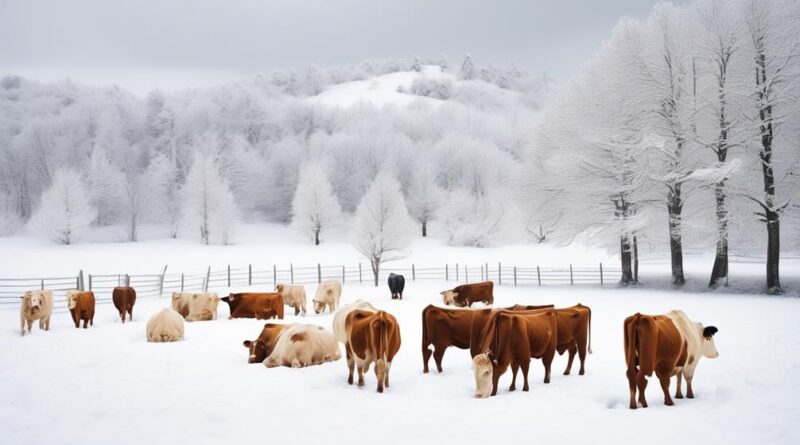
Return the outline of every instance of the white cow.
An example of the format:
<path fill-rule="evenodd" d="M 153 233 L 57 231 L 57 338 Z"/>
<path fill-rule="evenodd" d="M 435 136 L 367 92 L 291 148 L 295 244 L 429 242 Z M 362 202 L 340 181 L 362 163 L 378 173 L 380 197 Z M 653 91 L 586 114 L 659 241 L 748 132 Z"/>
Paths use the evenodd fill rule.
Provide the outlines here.
<path fill-rule="evenodd" d="M 681 386 L 682 382 L 682 377 L 686 377 L 687 389 L 686 394 L 688 398 L 694 398 L 692 383 L 695 370 L 699 362 L 700 358 L 705 357 L 712 359 L 717 358 L 719 355 L 714 342 L 714 334 L 719 330 L 713 326 L 704 327 L 702 323 L 691 321 L 683 311 L 678 310 L 674 310 L 664 314 L 671 319 L 687 344 L 687 359 L 684 367 L 675 367 L 675 374 L 677 377 L 677 387 L 675 397 L 679 399 L 683 398 L 682 390 Z"/>
<path fill-rule="evenodd" d="M 182 340 L 184 336 L 184 319 L 179 313 L 169 308 L 166 308 L 155 314 L 149 319 L 146 327 L 147 331 L 147 336 L 148 342 L 172 342 Z"/>
<path fill-rule="evenodd" d="M 307 311 L 307 301 L 305 289 L 303 285 L 293 285 L 277 284 L 275 287 L 276 291 L 282 296 L 284 304 L 289 306 L 295 309 L 295 317 L 301 312 L 304 317 Z"/>
<path fill-rule="evenodd" d="M 20 310 L 21 335 L 25 336 L 25 328 L 27 323 L 27 329 L 30 334 L 34 320 L 39 320 L 39 328 L 46 331 L 50 329 L 49 328 L 53 305 L 53 296 L 51 291 L 47 290 L 39 290 L 35 291 L 27 291 L 22 298 Z"/>
<path fill-rule="evenodd" d="M 289 324 L 282 330 L 272 352 L 264 361 L 265 366 L 269 368 L 280 366 L 289 366 L 293 368 L 299 368 L 338 360 L 341 356 L 337 343 L 332 334 L 320 326 L 309 324 Z"/>
<path fill-rule="evenodd" d="M 189 303 L 194 292 L 173 292 L 172 297 L 171 303 L 172 309 L 179 313 L 184 318 L 189 315 Z"/>
<path fill-rule="evenodd" d="M 316 291 L 313 301 L 315 314 L 318 314 L 324 312 L 326 306 L 331 313 L 335 311 L 338 306 L 342 291 L 342 284 L 336 281 L 321 282 Z"/>
<path fill-rule="evenodd" d="M 333 321 L 333 330 L 335 339 L 344 344 L 346 343 L 346 336 L 345 323 L 347 315 L 354 310 L 362 310 L 372 312 L 377 312 L 377 309 L 373 307 L 369 302 L 359 299 L 348 305 L 343 306 L 335 313 Z"/>
<path fill-rule="evenodd" d="M 215 320 L 217 317 L 217 310 L 220 299 L 216 293 L 194 293 L 189 300 L 189 312 L 185 319 L 190 322 L 195 321 L 202 321 Z"/>

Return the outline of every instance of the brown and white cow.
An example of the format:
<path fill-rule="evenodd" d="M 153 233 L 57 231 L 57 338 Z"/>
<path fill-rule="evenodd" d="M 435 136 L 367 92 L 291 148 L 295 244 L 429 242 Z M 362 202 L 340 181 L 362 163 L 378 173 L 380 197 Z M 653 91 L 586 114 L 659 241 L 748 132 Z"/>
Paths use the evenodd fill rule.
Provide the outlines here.
<path fill-rule="evenodd" d="M 83 321 L 83 328 L 86 329 L 88 324 L 93 325 L 93 321 L 95 310 L 95 298 L 94 293 L 90 291 L 68 290 L 66 294 L 68 307 L 69 310 L 76 328 L 80 328 L 80 322 Z"/>
<path fill-rule="evenodd" d="M 275 318 L 284 319 L 284 306 L 282 298 L 279 293 L 232 293 L 220 300 L 228 303 L 230 311 L 230 319 L 237 318 L 244 318 L 267 319 Z"/>
<path fill-rule="evenodd" d="M 471 307 L 472 303 L 482 302 L 488 305 L 493 305 L 493 281 L 460 285 L 450 290 L 439 292 L 443 297 L 443 301 L 445 305 L 452 305 L 460 307 Z"/>
<path fill-rule="evenodd" d="M 246 340 L 242 343 L 249 351 L 248 363 L 262 363 L 271 354 L 274 349 L 281 332 L 286 325 L 274 323 L 266 323 L 259 336 L 256 340 Z"/>
<path fill-rule="evenodd" d="M 345 324 L 347 315 L 354 310 L 361 310 L 371 312 L 377 312 L 377 309 L 368 302 L 361 299 L 359 299 L 352 303 L 341 307 L 335 312 L 333 322 L 333 329 L 335 340 L 344 344 L 346 343 L 346 333 Z"/>
<path fill-rule="evenodd" d="M 686 396 L 689 398 L 694 398 L 692 383 L 696 367 L 702 357 L 713 359 L 720 357 L 715 345 L 714 336 L 719 330 L 713 326 L 704 327 L 702 323 L 690 320 L 684 312 L 679 310 L 673 310 L 666 314 L 673 322 L 678 330 L 686 341 L 687 347 L 687 359 L 684 366 L 676 368 L 675 373 L 677 380 L 677 385 L 675 398 L 682 399 L 682 377 L 686 379 L 687 387 Z"/>
<path fill-rule="evenodd" d="M 275 287 L 277 293 L 279 293 L 282 297 L 285 305 L 292 307 L 295 311 L 294 315 L 297 316 L 302 312 L 303 316 L 305 316 L 307 311 L 307 303 L 305 287 L 302 285 L 293 285 L 277 284 Z"/>
<path fill-rule="evenodd" d="M 179 313 L 169 308 L 166 308 L 154 314 L 148 321 L 146 326 L 147 338 L 148 342 L 175 342 L 183 339 L 184 335 L 184 319 Z"/>
<path fill-rule="evenodd" d="M 26 323 L 28 331 L 30 334 L 34 320 L 38 320 L 40 329 L 47 331 L 49 330 L 50 318 L 52 314 L 53 304 L 53 296 L 51 291 L 47 290 L 37 290 L 35 291 L 26 291 L 21 300 L 20 315 L 21 331 L 21 335 L 25 335 Z"/>
<path fill-rule="evenodd" d="M 438 372 L 442 373 L 442 361 L 446 348 L 452 346 L 462 349 L 471 349 L 474 336 L 475 344 L 480 337 L 480 333 L 493 309 L 474 310 L 470 309 L 450 309 L 437 307 L 429 304 L 422 312 L 422 343 L 423 373 L 429 372 L 428 363 L 432 354 L 435 361 Z M 530 306 L 516 305 L 505 309 L 512 310 L 527 310 L 552 308 L 553 305 Z M 478 354 L 476 343 L 472 356 Z M 433 351 L 429 348 L 433 345 Z"/>
<path fill-rule="evenodd" d="M 527 377 L 531 358 L 541 358 L 545 369 L 544 383 L 549 383 L 551 364 L 556 351 L 557 341 L 557 319 L 556 310 L 518 312 L 499 310 L 492 313 L 481 335 L 481 352 L 473 358 L 473 367 L 476 384 L 475 397 L 482 398 L 496 395 L 500 376 L 511 366 L 512 370 L 512 382 L 509 390 L 514 392 L 517 371 L 521 367 L 524 381 L 523 391 L 528 391 L 529 387 Z"/>
<path fill-rule="evenodd" d="M 392 361 L 400 347 L 401 343 L 400 329 L 395 317 L 384 311 L 373 312 L 361 310 L 353 310 L 347 316 L 345 321 L 346 339 L 345 347 L 349 372 L 348 383 L 352 385 L 354 367 L 358 367 L 358 386 L 364 386 L 364 375 L 369 369 L 370 364 L 375 363 L 375 373 L 378 381 L 377 390 L 380 394 L 384 391 L 384 387 L 389 387 L 389 375 Z"/>
<path fill-rule="evenodd" d="M 189 310 L 185 320 L 190 322 L 197 321 L 204 321 L 215 320 L 217 317 L 218 306 L 220 299 L 216 293 L 209 293 L 194 293 L 189 300 Z"/>
<path fill-rule="evenodd" d="M 189 303 L 194 292 L 173 292 L 171 302 L 172 309 L 179 313 L 182 317 L 186 318 L 189 314 Z"/>
<path fill-rule="evenodd" d="M 321 282 L 317 289 L 313 300 L 314 310 L 317 315 L 325 311 L 326 306 L 329 312 L 333 313 L 339 305 L 339 302 L 342 291 L 342 284 L 336 281 Z"/>
<path fill-rule="evenodd" d="M 136 301 L 136 293 L 134 288 L 130 287 L 115 287 L 112 292 L 112 301 L 119 313 L 123 324 L 126 319 L 126 312 L 129 316 L 129 320 L 132 320 L 132 309 Z"/>
<path fill-rule="evenodd" d="M 637 388 L 639 393 L 638 402 L 644 407 L 648 407 L 645 395 L 648 377 L 655 373 L 659 380 L 664 396 L 664 404 L 671 407 L 674 403 L 669 393 L 670 378 L 674 375 L 687 376 L 687 386 L 690 381 L 687 371 L 691 372 L 692 378 L 697 362 L 702 355 L 713 359 L 719 355 L 714 344 L 713 336 L 719 330 L 712 326 L 704 327 L 691 321 L 681 311 L 674 311 L 666 315 L 658 315 L 654 316 L 637 313 L 627 318 L 624 323 L 624 343 L 627 368 L 626 375 L 629 381 L 630 409 L 638 408 L 636 396 Z M 693 360 L 689 365 L 690 350 Z M 681 394 L 679 389 L 676 397 Z"/>
<path fill-rule="evenodd" d="M 338 360 L 341 356 L 337 343 L 332 334 L 320 326 L 309 324 L 289 324 L 282 329 L 272 352 L 264 361 L 264 365 L 269 368 L 281 366 L 300 368 Z"/>

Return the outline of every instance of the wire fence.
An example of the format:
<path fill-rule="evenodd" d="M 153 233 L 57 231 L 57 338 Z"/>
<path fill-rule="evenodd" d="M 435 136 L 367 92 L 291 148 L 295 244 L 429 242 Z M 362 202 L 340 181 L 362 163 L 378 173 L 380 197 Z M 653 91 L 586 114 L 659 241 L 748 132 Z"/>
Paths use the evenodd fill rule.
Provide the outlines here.
<path fill-rule="evenodd" d="M 218 269 L 209 268 L 203 273 L 167 273 L 167 267 L 159 274 L 85 274 L 81 270 L 75 276 L 39 278 L 0 278 L 0 308 L 17 307 L 22 296 L 27 290 L 49 290 L 53 292 L 55 307 L 64 306 L 66 299 L 66 291 L 74 289 L 94 291 L 97 304 L 111 303 L 111 295 L 115 287 L 128 286 L 136 288 L 137 298 L 156 298 L 178 291 L 201 292 L 206 291 L 223 292 L 247 287 L 258 286 L 271 290 L 279 283 L 310 285 L 328 281 L 338 281 L 344 284 L 369 284 L 374 282 L 374 275 L 368 263 L 353 265 L 335 265 L 295 266 L 290 263 L 288 267 L 275 264 L 270 268 L 255 268 L 251 265 Z M 385 283 L 390 273 L 403 275 L 409 281 L 437 280 L 458 283 L 493 281 L 499 286 L 590 285 L 604 285 L 613 283 L 621 273 L 621 269 L 604 267 L 602 263 L 595 267 L 523 267 L 484 263 L 479 265 L 453 264 L 448 263 L 441 266 L 419 266 L 412 264 L 396 267 L 386 266 L 381 268 L 378 279 L 380 284 Z"/>

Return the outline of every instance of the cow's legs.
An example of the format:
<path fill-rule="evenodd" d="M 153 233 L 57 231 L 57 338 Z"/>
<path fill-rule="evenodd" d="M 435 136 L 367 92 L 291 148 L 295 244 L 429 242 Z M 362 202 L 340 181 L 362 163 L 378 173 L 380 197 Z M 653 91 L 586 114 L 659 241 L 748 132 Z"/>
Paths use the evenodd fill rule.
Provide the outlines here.
<path fill-rule="evenodd" d="M 522 371 L 524 383 L 523 386 L 523 391 L 527 392 L 528 390 L 529 392 L 528 373 L 530 364 L 530 360 L 523 360 L 520 364 Z"/>
<path fill-rule="evenodd" d="M 89 319 L 87 318 L 86 317 L 83 321 L 83 327 L 85 330 L 88 326 Z"/>
<path fill-rule="evenodd" d="M 542 359 L 545 371 L 544 383 L 546 384 L 550 383 L 551 371 L 551 367 L 553 359 L 553 354 L 549 355 L 545 355 Z"/>
<path fill-rule="evenodd" d="M 645 396 L 645 390 L 648 382 L 647 381 L 645 374 L 640 371 L 637 374 L 637 383 L 639 394 L 639 403 L 641 403 L 644 408 L 648 407 Z"/>
<path fill-rule="evenodd" d="M 368 372 L 369 367 L 368 362 L 365 361 L 361 366 L 358 366 L 358 386 L 363 386 L 365 385 L 364 378 L 364 374 Z"/>
<path fill-rule="evenodd" d="M 496 367 L 493 371 L 492 380 L 493 378 L 493 387 L 492 391 L 491 396 L 495 396 L 497 393 L 498 385 L 500 374 L 500 369 Z"/>
<path fill-rule="evenodd" d="M 437 372 L 441 373 L 443 372 L 442 363 L 443 356 L 445 352 L 446 348 L 446 346 L 441 346 L 443 347 L 436 346 L 433 355 L 437 368 Z"/>
<path fill-rule="evenodd" d="M 630 399 L 630 403 L 629 405 L 630 409 L 637 409 L 636 394 L 636 385 L 637 369 L 630 369 L 625 373 L 629 383 Z"/>
<path fill-rule="evenodd" d="M 123 324 L 125 323 L 125 319 L 126 315 L 124 310 L 121 310 L 119 314 L 120 314 L 121 320 Z"/>
<path fill-rule="evenodd" d="M 33 320 L 29 320 L 28 322 L 27 320 L 27 327 L 28 333 L 30 333 L 32 332 Z"/>
<path fill-rule="evenodd" d="M 430 345 L 423 345 L 422 351 L 423 363 L 423 373 L 428 373 L 429 371 L 428 363 L 431 355 L 432 355 L 432 351 L 427 347 Z"/>
<path fill-rule="evenodd" d="M 294 315 L 297 316 L 299 315 L 300 309 L 298 307 L 294 307 Z"/>
<path fill-rule="evenodd" d="M 44 329 L 45 331 L 49 331 L 50 317 L 51 316 L 49 316 L 44 319 Z"/>
<path fill-rule="evenodd" d="M 579 342 L 578 347 L 578 355 L 580 362 L 580 366 L 579 375 L 585 375 L 585 361 L 587 354 L 587 346 L 585 342 Z"/>
<path fill-rule="evenodd" d="M 346 343 L 345 345 L 347 365 L 349 370 L 348 384 L 353 385 L 354 364 L 355 365 L 353 356 L 351 352 L 349 343 Z"/>
<path fill-rule="evenodd" d="M 385 377 L 384 385 L 387 389 L 389 386 L 389 373 L 391 366 L 391 362 L 386 362 L 386 366 Z"/>
<path fill-rule="evenodd" d="M 128 310 L 129 316 L 129 321 L 132 321 L 132 308 L 131 306 Z"/>
<path fill-rule="evenodd" d="M 25 334 L 25 328 L 26 322 L 25 318 L 21 316 L 20 318 L 21 326 L 21 335 L 24 336 Z"/>
<path fill-rule="evenodd" d="M 568 363 L 563 375 L 570 375 L 572 365 L 573 365 L 574 358 L 577 352 L 577 345 L 573 345 L 569 348 L 568 352 L 569 351 Z"/>
<path fill-rule="evenodd" d="M 511 365 L 512 371 L 512 382 L 509 388 L 509 391 L 515 391 L 516 387 L 515 385 L 517 374 L 519 368 L 519 364 L 515 361 L 512 361 Z"/>
<path fill-rule="evenodd" d="M 669 373 L 665 373 L 656 371 L 656 374 L 660 382 L 664 396 L 664 401 L 665 405 L 670 406 L 675 405 L 669 393 L 670 377 Z"/>
<path fill-rule="evenodd" d="M 684 372 L 680 371 L 676 373 L 676 389 L 675 398 L 679 399 L 683 399 L 682 388 L 682 379 L 683 373 Z M 687 381 L 687 386 L 688 384 L 688 379 Z"/>
<path fill-rule="evenodd" d="M 687 388 L 686 393 L 686 397 L 692 399 L 694 398 L 693 388 L 692 384 L 693 378 L 693 370 L 690 372 L 683 373 L 686 379 L 686 384 Z"/>

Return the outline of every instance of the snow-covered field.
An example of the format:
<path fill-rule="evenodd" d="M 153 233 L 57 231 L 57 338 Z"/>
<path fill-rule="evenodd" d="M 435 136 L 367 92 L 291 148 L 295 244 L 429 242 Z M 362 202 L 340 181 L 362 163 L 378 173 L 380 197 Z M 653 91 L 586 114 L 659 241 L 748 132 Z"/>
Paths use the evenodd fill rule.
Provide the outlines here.
<path fill-rule="evenodd" d="M 4 443 L 115 443 L 119 444 L 160 443 L 341 443 L 347 440 L 372 440 L 401 444 L 414 442 L 495 443 L 527 437 L 539 441 L 595 442 L 614 443 L 646 434 L 649 443 L 796 443 L 800 436 L 793 423 L 800 413 L 798 386 L 791 384 L 800 368 L 796 349 L 800 335 L 795 323 L 800 304 L 796 298 L 715 294 L 701 296 L 659 291 L 576 288 L 496 288 L 496 304 L 549 303 L 564 306 L 580 302 L 593 307 L 592 339 L 594 354 L 588 356 L 586 376 L 561 376 L 567 359 L 556 357 L 552 383 L 544 386 L 540 361 L 531 366 L 531 392 L 507 392 L 510 376 L 504 375 L 496 398 L 476 400 L 468 351 L 450 348 L 444 357 L 444 373 L 423 375 L 420 350 L 421 310 L 426 304 L 438 302 L 438 291 L 449 285 L 444 282 L 409 282 L 402 302 L 389 300 L 387 289 L 353 285 L 345 286 L 343 303 L 362 297 L 399 317 L 403 343 L 392 367 L 390 389 L 382 395 L 376 392 L 374 374 L 368 374 L 365 388 L 347 386 L 346 360 L 303 369 L 267 368 L 260 364 L 248 365 L 243 340 L 257 337 L 262 320 L 227 320 L 227 308 L 221 308 L 218 321 L 187 324 L 185 341 L 171 344 L 148 344 L 144 338 L 147 317 L 169 303 L 169 298 L 139 301 L 134 322 L 122 325 L 110 305 L 99 306 L 94 328 L 76 331 L 64 310 L 55 313 L 50 332 L 35 330 L 32 336 L 19 337 L 16 311 L 0 311 L 3 365 L 0 369 L 0 427 Z M 715 360 L 703 359 L 695 379 L 696 400 L 676 400 L 675 407 L 664 407 L 657 384 L 647 387 L 651 408 L 629 411 L 622 343 L 622 319 L 633 312 L 660 313 L 679 307 L 695 319 L 720 327 L 715 340 L 722 356 Z M 332 315 L 289 317 L 284 322 L 312 322 L 331 329 Z"/>

